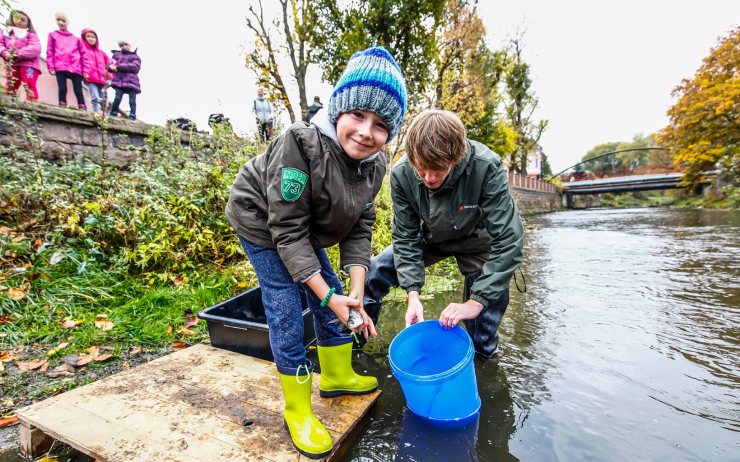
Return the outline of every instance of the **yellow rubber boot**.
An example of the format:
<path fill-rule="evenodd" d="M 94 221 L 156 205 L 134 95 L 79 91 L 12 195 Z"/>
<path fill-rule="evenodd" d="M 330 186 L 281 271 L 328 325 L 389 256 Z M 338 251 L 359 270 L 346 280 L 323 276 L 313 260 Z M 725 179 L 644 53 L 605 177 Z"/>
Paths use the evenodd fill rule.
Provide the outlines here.
<path fill-rule="evenodd" d="M 378 383 L 376 378 L 371 376 L 363 376 L 355 373 L 351 364 L 353 343 L 351 336 L 346 343 L 335 345 L 318 345 L 317 349 L 321 367 L 320 388 L 320 396 L 326 398 L 344 395 L 359 395 L 369 393 L 377 389 Z"/>
<path fill-rule="evenodd" d="M 285 374 L 278 372 L 285 400 L 284 421 L 294 445 L 300 453 L 310 458 L 318 459 L 328 455 L 334 446 L 329 433 L 313 414 L 311 403 L 311 395 L 312 373 L 305 375 Z"/>

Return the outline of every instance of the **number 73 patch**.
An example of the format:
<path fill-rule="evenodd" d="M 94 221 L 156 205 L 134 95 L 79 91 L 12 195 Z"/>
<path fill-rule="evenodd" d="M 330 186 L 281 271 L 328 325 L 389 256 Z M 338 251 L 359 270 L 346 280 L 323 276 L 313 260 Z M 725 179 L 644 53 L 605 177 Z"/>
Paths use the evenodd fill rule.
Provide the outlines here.
<path fill-rule="evenodd" d="M 300 170 L 293 168 L 287 167 L 282 169 L 281 180 L 281 192 L 284 199 L 289 202 L 294 202 L 302 195 L 308 180 L 308 174 Z"/>

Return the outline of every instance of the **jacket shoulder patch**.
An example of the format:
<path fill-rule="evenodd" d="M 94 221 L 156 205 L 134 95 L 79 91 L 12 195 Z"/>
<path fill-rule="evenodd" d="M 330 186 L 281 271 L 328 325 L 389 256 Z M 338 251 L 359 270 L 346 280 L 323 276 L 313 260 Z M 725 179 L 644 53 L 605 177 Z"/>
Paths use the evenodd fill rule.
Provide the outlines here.
<path fill-rule="evenodd" d="M 308 180 L 308 174 L 295 168 L 287 167 L 282 169 L 281 180 L 281 192 L 284 199 L 289 202 L 295 202 L 302 195 Z"/>

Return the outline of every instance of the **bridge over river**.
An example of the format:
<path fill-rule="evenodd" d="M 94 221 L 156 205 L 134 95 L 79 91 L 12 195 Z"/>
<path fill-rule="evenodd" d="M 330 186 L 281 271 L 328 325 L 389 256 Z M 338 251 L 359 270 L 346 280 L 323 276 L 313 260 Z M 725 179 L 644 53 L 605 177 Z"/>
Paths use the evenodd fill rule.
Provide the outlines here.
<path fill-rule="evenodd" d="M 659 147 L 642 147 L 612 151 L 589 158 L 555 175 L 550 179 L 562 177 L 563 205 L 570 209 L 575 202 L 574 196 L 591 194 L 616 193 L 683 188 L 683 173 L 677 169 L 667 149 Z M 707 177 L 715 175 L 718 172 L 705 172 Z"/>

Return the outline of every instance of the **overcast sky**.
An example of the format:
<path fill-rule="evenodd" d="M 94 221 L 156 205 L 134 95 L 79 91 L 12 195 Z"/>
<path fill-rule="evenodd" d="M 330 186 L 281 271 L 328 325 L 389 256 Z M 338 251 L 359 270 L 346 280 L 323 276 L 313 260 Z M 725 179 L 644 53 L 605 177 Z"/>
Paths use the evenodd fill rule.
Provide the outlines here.
<path fill-rule="evenodd" d="M 589 148 L 604 142 L 630 140 L 635 134 L 656 132 L 668 122 L 665 113 L 672 103 L 670 92 L 683 78 L 691 77 L 718 38 L 740 23 L 740 0 L 622 0 L 618 1 L 572 0 L 480 0 L 480 12 L 486 26 L 490 45 L 497 49 L 519 28 L 526 29 L 524 57 L 531 66 L 533 87 L 541 102 L 537 115 L 551 122 L 540 143 L 556 172 L 576 162 Z M 70 18 L 70 30 L 77 34 L 86 26 L 97 30 L 104 50 L 112 50 L 119 38 L 129 41 L 142 57 L 142 93 L 138 100 L 138 118 L 151 123 L 164 123 L 166 119 L 183 116 L 193 119 L 201 129 L 206 128 L 209 113 L 224 112 L 240 133 L 254 131 L 254 122 L 250 111 L 255 90 L 255 78 L 244 66 L 244 50 L 253 43 L 244 23 L 248 6 L 255 1 L 213 0 L 208 2 L 133 0 L 109 2 L 33 0 L 13 2 L 30 15 L 46 52 L 46 34 L 55 29 L 54 12 L 64 10 Z M 309 75 L 309 98 L 318 93 L 325 102 L 332 86 L 320 82 L 319 70 L 311 67 Z M 278 2 L 262 1 L 276 14 Z"/>

